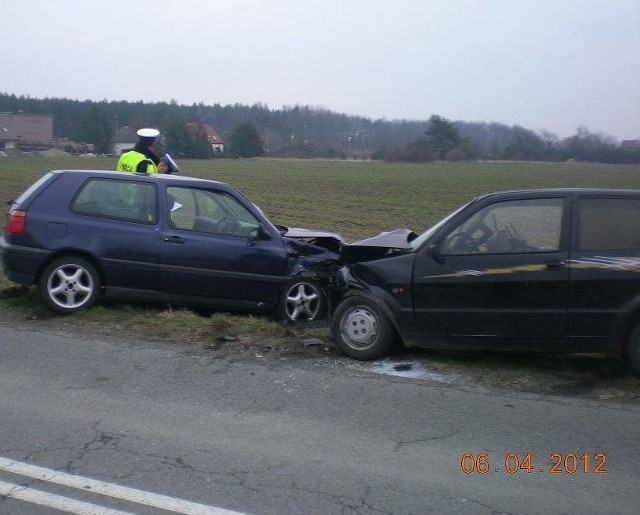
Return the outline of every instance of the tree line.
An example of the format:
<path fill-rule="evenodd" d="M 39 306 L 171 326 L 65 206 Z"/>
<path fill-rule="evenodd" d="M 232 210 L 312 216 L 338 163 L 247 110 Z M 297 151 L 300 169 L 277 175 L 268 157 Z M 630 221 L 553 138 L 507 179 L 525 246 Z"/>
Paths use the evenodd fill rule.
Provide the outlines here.
<path fill-rule="evenodd" d="M 574 161 L 626 164 L 640 164 L 640 149 L 623 148 L 611 137 L 590 131 L 584 127 L 579 127 L 575 135 L 562 139 L 547 131 L 535 132 L 519 126 L 507 127 L 500 124 L 487 124 L 452 122 L 438 115 L 433 115 L 429 118 L 427 127 L 421 137 L 400 148 L 387 151 L 376 151 L 374 157 L 394 161 L 417 162 L 429 162 L 437 160 L 458 161 L 485 160 Z"/>
<path fill-rule="evenodd" d="M 167 150 L 183 157 L 214 157 L 204 133 L 196 128 L 198 123 L 210 125 L 225 139 L 227 155 L 245 157 L 268 155 L 286 157 L 356 157 L 419 162 L 439 160 L 476 160 L 480 159 L 560 161 L 569 160 L 615 163 L 640 163 L 640 149 L 622 149 L 613 138 L 580 126 L 572 137 L 562 138 L 548 131 L 534 131 L 517 125 L 511 126 L 499 123 L 452 121 L 435 114 L 425 121 L 373 119 L 332 112 L 326 109 L 299 105 L 272 110 L 263 104 L 245 105 L 198 104 L 180 105 L 174 100 L 167 102 L 83 101 L 60 98 L 36 98 L 0 92 L 0 112 L 19 112 L 54 115 L 54 138 L 94 144 L 95 152 L 110 153 L 116 129 L 126 125 L 133 128 L 151 126 L 159 128 L 164 134 Z"/>

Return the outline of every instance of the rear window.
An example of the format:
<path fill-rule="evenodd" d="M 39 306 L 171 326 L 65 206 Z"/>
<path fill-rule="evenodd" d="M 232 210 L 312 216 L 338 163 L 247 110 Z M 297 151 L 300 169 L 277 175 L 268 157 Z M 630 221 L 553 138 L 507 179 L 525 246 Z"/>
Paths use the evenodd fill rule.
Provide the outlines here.
<path fill-rule="evenodd" d="M 19 206 L 25 202 L 33 193 L 39 189 L 41 185 L 42 185 L 50 180 L 53 180 L 52 176 L 55 175 L 51 172 L 44 175 L 34 183 L 25 191 L 19 196 L 15 203 Z"/>
<path fill-rule="evenodd" d="M 157 212 L 156 189 L 154 185 L 148 183 L 128 182 L 120 180 L 98 179 L 89 179 L 82 187 L 72 203 L 71 210 L 78 214 L 113 219 L 124 220 L 137 223 L 155 224 L 157 220 Z"/>
<path fill-rule="evenodd" d="M 614 198 L 589 198 L 581 200 L 580 211 L 579 246 L 581 250 L 598 250 L 635 249 L 640 248 L 640 199 Z"/>

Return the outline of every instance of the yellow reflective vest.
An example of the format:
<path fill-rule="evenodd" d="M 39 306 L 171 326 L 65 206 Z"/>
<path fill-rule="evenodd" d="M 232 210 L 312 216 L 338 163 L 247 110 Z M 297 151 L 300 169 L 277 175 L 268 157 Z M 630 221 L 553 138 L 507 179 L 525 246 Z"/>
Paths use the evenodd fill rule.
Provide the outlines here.
<path fill-rule="evenodd" d="M 139 164 L 144 161 L 147 161 L 147 174 L 158 174 L 158 168 L 153 161 L 143 154 L 134 150 L 131 150 L 123 153 L 119 158 L 116 169 L 119 171 L 130 173 L 135 173 Z"/>

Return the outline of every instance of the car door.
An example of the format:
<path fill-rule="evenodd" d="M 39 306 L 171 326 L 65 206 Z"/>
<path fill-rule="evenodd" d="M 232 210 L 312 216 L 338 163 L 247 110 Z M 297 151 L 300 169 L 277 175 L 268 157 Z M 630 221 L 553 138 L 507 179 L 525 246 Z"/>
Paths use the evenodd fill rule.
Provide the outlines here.
<path fill-rule="evenodd" d="M 630 311 L 638 306 L 640 293 L 640 195 L 628 193 L 593 193 L 577 194 L 574 240 L 571 253 L 570 277 L 569 332 L 574 337 L 602 337 L 610 335 L 615 322 L 623 311 Z"/>
<path fill-rule="evenodd" d="M 419 250 L 414 267 L 414 315 L 418 332 L 430 335 L 456 335 L 468 337 L 520 337 L 553 338 L 565 336 L 567 321 L 568 270 L 567 265 L 567 199 L 565 195 L 554 197 L 510 199 L 481 204 L 469 216 L 462 213 L 452 229 L 444 231 L 434 258 L 433 248 Z"/>
<path fill-rule="evenodd" d="M 157 203 L 157 186 L 147 181 L 139 181 L 133 176 L 115 178 L 93 177 L 84 182 L 70 204 L 70 209 L 76 216 L 68 220 L 68 229 L 63 230 L 68 236 L 59 240 L 68 248 L 84 249 L 99 260 L 108 294 L 141 294 L 148 292 L 153 295 L 160 290 L 158 278 L 160 245 Z M 53 231 L 58 224 L 51 224 L 47 231 Z"/>
<path fill-rule="evenodd" d="M 270 307 L 275 303 L 284 279 L 287 255 L 279 235 L 266 235 L 262 221 L 243 201 L 227 191 L 181 186 L 169 186 L 166 190 L 166 221 L 162 236 L 161 258 L 163 290 L 170 296 L 190 297 L 194 301 L 213 305 L 259 309 L 263 306 Z"/>

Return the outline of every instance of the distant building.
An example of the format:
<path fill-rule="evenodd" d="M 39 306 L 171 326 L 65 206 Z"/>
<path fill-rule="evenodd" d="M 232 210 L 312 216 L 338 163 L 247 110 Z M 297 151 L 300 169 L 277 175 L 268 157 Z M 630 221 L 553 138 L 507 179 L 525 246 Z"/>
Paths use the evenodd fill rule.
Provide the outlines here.
<path fill-rule="evenodd" d="M 220 155 L 224 154 L 224 149 L 225 145 L 224 141 L 220 136 L 215 129 L 208 125 L 203 123 L 192 122 L 192 123 L 187 124 L 188 128 L 193 131 L 200 130 L 204 133 L 209 143 L 211 144 L 214 155 Z"/>
<path fill-rule="evenodd" d="M 637 140 L 623 140 L 621 144 L 621 148 L 626 149 L 634 150 L 636 149 L 640 149 L 640 139 L 635 139 Z"/>
<path fill-rule="evenodd" d="M 119 156 L 125 151 L 132 149 L 138 141 L 138 137 L 135 130 L 127 126 L 123 126 L 115 132 L 113 139 L 114 149 L 114 155 Z"/>
<path fill-rule="evenodd" d="M 53 144 L 53 115 L 43 115 L 19 113 L 0 113 L 0 150 L 14 149 L 31 150 L 42 148 L 50 148 Z"/>

